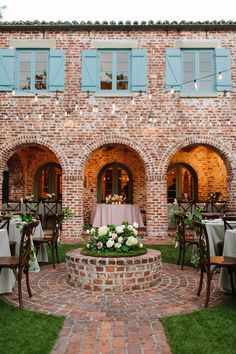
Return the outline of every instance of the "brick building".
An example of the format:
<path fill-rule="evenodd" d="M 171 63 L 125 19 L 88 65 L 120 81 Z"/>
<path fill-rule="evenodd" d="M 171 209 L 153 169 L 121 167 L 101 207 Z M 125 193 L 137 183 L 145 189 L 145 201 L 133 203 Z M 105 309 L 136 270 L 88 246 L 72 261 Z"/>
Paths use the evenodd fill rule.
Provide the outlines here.
<path fill-rule="evenodd" d="M 120 193 L 126 188 L 128 202 L 137 203 L 145 217 L 146 227 L 146 239 L 158 242 L 167 239 L 168 223 L 168 203 L 184 195 L 197 200 L 205 200 L 213 193 L 218 193 L 221 200 L 228 200 L 231 206 L 235 204 L 236 190 L 235 128 L 236 98 L 235 87 L 236 65 L 236 22 L 218 22 L 144 23 L 88 23 L 0 22 L 0 122 L 1 126 L 0 155 L 2 190 L 2 200 L 16 200 L 31 192 L 40 200 L 46 192 L 55 193 L 65 206 L 69 206 L 74 211 L 74 218 L 64 225 L 63 242 L 77 241 L 81 235 L 84 222 L 90 222 L 93 203 L 104 201 L 107 192 Z"/>

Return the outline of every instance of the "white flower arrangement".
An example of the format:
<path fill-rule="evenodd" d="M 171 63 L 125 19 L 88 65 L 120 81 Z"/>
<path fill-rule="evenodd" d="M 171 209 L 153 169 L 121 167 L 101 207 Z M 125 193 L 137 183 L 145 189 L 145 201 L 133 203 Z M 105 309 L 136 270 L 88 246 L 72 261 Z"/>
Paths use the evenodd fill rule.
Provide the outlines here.
<path fill-rule="evenodd" d="M 126 196 L 114 194 L 110 194 L 106 196 L 105 199 L 106 204 L 121 204 L 125 203 L 126 200 Z"/>
<path fill-rule="evenodd" d="M 97 228 L 91 227 L 85 232 L 91 238 L 85 242 L 85 248 L 90 250 L 95 251 L 102 253 L 106 253 L 108 251 L 116 251 L 122 253 L 141 248 L 143 248 L 143 244 L 139 243 L 139 241 L 137 237 L 138 233 L 137 229 L 139 224 L 135 223 L 132 225 L 127 222 L 123 222 L 122 225 L 117 226 L 113 225 L 104 226 Z"/>

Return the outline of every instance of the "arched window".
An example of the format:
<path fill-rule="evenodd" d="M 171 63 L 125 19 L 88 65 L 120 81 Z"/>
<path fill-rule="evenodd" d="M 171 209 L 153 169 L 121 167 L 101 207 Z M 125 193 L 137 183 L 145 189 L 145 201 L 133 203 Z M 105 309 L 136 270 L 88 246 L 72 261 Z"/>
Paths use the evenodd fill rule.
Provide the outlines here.
<path fill-rule="evenodd" d="M 116 194 L 120 195 L 122 194 L 126 196 L 126 202 L 132 203 L 132 194 L 133 186 L 132 175 L 128 167 L 118 162 L 114 162 L 106 165 L 101 170 L 98 175 L 97 188 L 98 193 L 97 196 L 98 203 L 104 202 L 107 195 L 111 194 Z"/>
<path fill-rule="evenodd" d="M 197 175 L 194 169 L 189 165 L 185 163 L 176 163 L 169 166 L 167 174 L 167 181 L 168 199 L 168 203 L 173 203 L 175 198 L 180 199 L 186 199 L 197 200 L 198 184 L 198 180 Z"/>
<path fill-rule="evenodd" d="M 62 196 L 62 170 L 60 165 L 55 163 L 47 163 L 40 167 L 37 171 L 35 175 L 34 182 L 34 194 L 36 199 L 41 200 L 45 199 L 47 193 L 54 193 L 56 197 L 57 200 L 60 200 Z"/>

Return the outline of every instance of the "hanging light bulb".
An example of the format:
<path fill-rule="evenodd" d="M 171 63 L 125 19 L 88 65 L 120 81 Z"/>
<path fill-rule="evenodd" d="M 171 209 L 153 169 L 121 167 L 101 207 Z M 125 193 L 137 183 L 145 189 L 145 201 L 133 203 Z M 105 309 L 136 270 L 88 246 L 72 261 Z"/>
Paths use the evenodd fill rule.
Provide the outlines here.
<path fill-rule="evenodd" d="M 131 105 L 135 105 L 135 102 L 133 96 L 131 99 Z"/>
<path fill-rule="evenodd" d="M 230 126 L 231 125 L 230 118 L 228 121 L 228 125 Z"/>
<path fill-rule="evenodd" d="M 170 95 L 174 95 L 175 92 L 173 87 L 171 87 L 170 94 Z"/>
<path fill-rule="evenodd" d="M 55 118 L 55 113 L 53 111 L 52 116 L 52 118 Z"/>
<path fill-rule="evenodd" d="M 78 102 L 76 102 L 75 107 L 75 111 L 79 110 L 78 109 Z"/>
<path fill-rule="evenodd" d="M 15 96 L 15 88 L 13 88 L 12 91 L 12 96 Z"/>
<path fill-rule="evenodd" d="M 112 105 L 112 111 L 114 111 L 115 113 L 116 107 L 115 103 L 114 102 Z"/>
<path fill-rule="evenodd" d="M 140 123 L 141 121 L 142 123 L 143 119 L 142 113 L 139 119 Z"/>
<path fill-rule="evenodd" d="M 152 98 L 152 94 L 150 92 L 148 97 L 150 101 Z"/>
<path fill-rule="evenodd" d="M 19 115 L 17 113 L 16 117 L 16 121 L 20 120 L 19 119 Z"/>
<path fill-rule="evenodd" d="M 202 120 L 200 120 L 199 123 L 200 127 L 202 124 Z"/>
<path fill-rule="evenodd" d="M 38 102 L 38 95 L 39 94 L 35 93 L 34 100 L 36 102 Z"/>
<path fill-rule="evenodd" d="M 126 120 L 128 117 L 128 113 L 126 111 L 125 118 Z"/>
<path fill-rule="evenodd" d="M 221 72 L 219 72 L 218 75 L 218 80 L 222 80 L 223 78 L 223 76 Z"/>
<path fill-rule="evenodd" d="M 153 120 L 151 116 L 149 119 L 149 122 L 152 122 Z"/>
<path fill-rule="evenodd" d="M 167 119 L 167 123 L 169 126 L 170 122 L 169 118 L 167 118 Z"/>
<path fill-rule="evenodd" d="M 83 110 L 81 108 L 79 113 L 81 117 L 83 114 Z"/>
<path fill-rule="evenodd" d="M 42 117 L 42 114 L 39 114 L 39 118 L 41 121 Z"/>
<path fill-rule="evenodd" d="M 195 78 L 194 83 L 195 90 L 198 90 L 198 84 L 196 79 Z"/>
<path fill-rule="evenodd" d="M 157 119 L 155 118 L 154 117 L 153 122 L 156 123 Z"/>
<path fill-rule="evenodd" d="M 56 103 L 54 104 L 59 105 L 59 97 L 56 97 Z"/>
<path fill-rule="evenodd" d="M 181 126 L 181 120 L 179 118 L 178 125 Z"/>
<path fill-rule="evenodd" d="M 27 113 L 25 117 L 27 119 L 29 119 L 29 115 Z"/>
<path fill-rule="evenodd" d="M 212 126 L 212 121 L 210 119 L 209 124 L 209 126 Z"/>

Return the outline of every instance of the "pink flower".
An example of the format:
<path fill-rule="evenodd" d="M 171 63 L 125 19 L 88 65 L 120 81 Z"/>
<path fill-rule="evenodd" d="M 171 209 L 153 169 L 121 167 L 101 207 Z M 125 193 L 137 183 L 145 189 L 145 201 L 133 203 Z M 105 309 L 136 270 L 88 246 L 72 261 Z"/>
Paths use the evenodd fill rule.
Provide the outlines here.
<path fill-rule="evenodd" d="M 103 243 L 102 242 L 98 242 L 96 245 L 98 249 L 102 249 L 103 247 Z"/>

